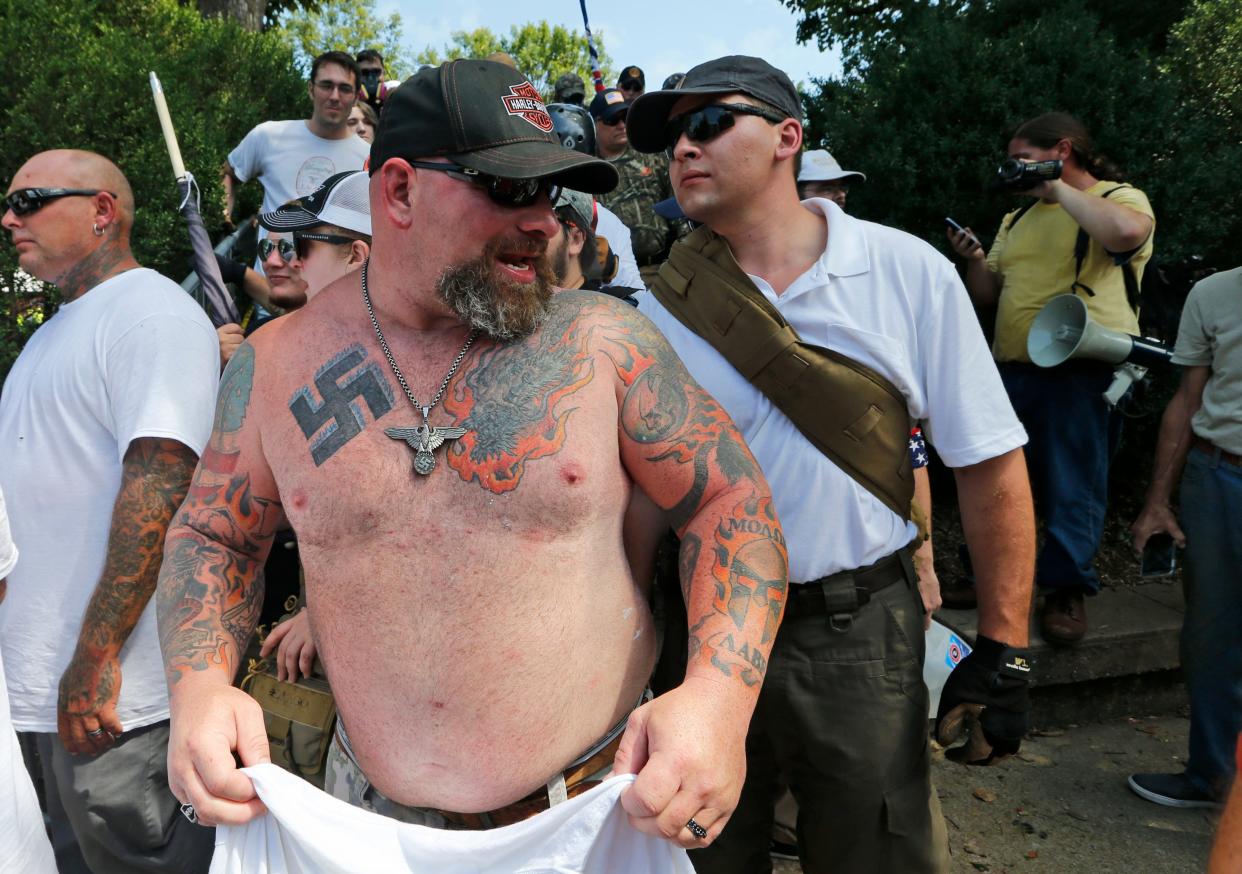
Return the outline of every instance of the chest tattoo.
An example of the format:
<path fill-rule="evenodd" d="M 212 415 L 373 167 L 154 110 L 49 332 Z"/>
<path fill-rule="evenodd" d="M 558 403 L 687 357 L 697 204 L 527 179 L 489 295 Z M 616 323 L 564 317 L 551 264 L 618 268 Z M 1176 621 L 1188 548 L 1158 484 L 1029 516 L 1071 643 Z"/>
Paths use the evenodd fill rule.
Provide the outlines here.
<path fill-rule="evenodd" d="M 319 400 L 309 385 L 300 387 L 290 399 L 289 407 L 301 431 L 310 442 L 311 456 L 316 466 L 321 465 L 361 432 L 365 426 L 364 405 L 373 421 L 380 419 L 394 407 L 394 397 L 391 387 L 378 363 L 369 359 L 361 345 L 353 344 L 330 359 L 315 372 L 313 381 Z"/>
<path fill-rule="evenodd" d="M 481 352 L 474 364 L 455 381 L 444 401 L 444 408 L 467 432 L 451 447 L 446 461 L 466 482 L 475 482 L 497 494 L 517 488 L 528 461 L 556 454 L 565 446 L 568 421 L 576 408 L 562 402 L 591 382 L 594 362 L 587 349 L 587 332 L 574 330 L 570 324 L 545 324 L 539 335 L 527 343 L 494 347 Z"/>

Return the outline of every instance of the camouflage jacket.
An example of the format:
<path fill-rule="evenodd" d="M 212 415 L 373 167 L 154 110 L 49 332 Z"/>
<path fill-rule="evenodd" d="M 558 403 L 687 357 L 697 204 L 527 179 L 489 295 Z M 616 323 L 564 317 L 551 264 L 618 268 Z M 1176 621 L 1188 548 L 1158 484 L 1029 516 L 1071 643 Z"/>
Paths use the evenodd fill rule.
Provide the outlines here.
<path fill-rule="evenodd" d="M 675 225 L 656 215 L 652 209 L 655 203 L 673 196 L 668 173 L 668 159 L 662 154 L 643 154 L 628 146 L 622 154 L 609 160 L 617 170 L 620 178 L 615 190 L 598 198 L 608 209 L 614 212 L 630 230 L 632 247 L 636 260 L 640 266 L 664 261 L 671 245 L 681 234 Z"/>

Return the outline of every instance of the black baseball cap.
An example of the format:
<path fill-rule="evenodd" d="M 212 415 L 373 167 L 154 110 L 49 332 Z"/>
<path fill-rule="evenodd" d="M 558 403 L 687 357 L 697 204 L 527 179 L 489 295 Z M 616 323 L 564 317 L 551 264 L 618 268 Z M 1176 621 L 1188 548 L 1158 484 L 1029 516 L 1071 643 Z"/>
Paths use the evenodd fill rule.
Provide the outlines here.
<path fill-rule="evenodd" d="M 645 88 L 645 75 L 641 68 L 632 65 L 623 69 L 618 80 L 618 87 L 629 87 L 636 85 L 640 88 Z"/>
<path fill-rule="evenodd" d="M 597 93 L 590 103 L 589 110 L 594 119 L 610 122 L 618 115 L 629 110 L 630 106 L 621 91 L 615 88 L 609 88 Z"/>
<path fill-rule="evenodd" d="M 387 96 L 370 154 L 369 170 L 372 174 L 391 158 L 413 159 L 439 156 L 489 175 L 518 179 L 549 178 L 556 183 L 590 193 L 607 193 L 617 186 L 617 171 L 607 162 L 563 147 L 555 134 L 553 123 L 538 92 L 522 73 L 502 63 L 479 59 L 460 59 L 421 69 Z"/>
<path fill-rule="evenodd" d="M 720 95 L 742 93 L 771 105 L 788 116 L 802 122 L 802 110 L 800 98 L 794 85 L 787 75 L 760 58 L 736 55 L 708 61 L 689 70 L 677 88 L 650 92 L 636 98 L 629 110 L 626 122 L 628 140 L 637 151 L 651 153 L 661 151 L 669 145 L 665 140 L 665 126 L 674 103 L 688 95 Z"/>

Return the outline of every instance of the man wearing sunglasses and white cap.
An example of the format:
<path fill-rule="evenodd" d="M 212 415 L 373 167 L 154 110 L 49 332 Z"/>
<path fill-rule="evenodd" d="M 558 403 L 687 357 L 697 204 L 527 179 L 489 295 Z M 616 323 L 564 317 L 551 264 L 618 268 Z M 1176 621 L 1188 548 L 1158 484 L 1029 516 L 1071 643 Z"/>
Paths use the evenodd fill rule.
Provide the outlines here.
<path fill-rule="evenodd" d="M 739 807 L 717 842 L 690 855 L 700 872 L 770 872 L 769 844 L 777 786 L 787 781 L 799 805 L 799 854 L 805 872 L 926 872 L 947 870 L 947 847 L 930 781 L 927 692 L 922 680 L 923 618 L 910 551 L 918 531 L 909 514 L 913 489 L 907 445 L 911 420 L 924 420 L 941 455 L 956 471 L 964 525 L 973 555 L 985 556 L 978 645 L 945 690 L 944 702 L 981 704 L 983 727 L 998 754 L 1016 750 L 1026 722 L 1025 647 L 1032 577 L 1033 523 L 1021 445 L 1026 437 L 1008 403 L 968 299 L 952 265 L 923 242 L 898 231 L 851 218 L 826 198 L 799 202 L 793 167 L 803 142 L 800 99 L 788 76 L 758 58 L 731 55 L 693 67 L 677 90 L 648 93 L 633 103 L 627 121 L 630 142 L 641 151 L 671 150 L 670 173 L 677 203 L 700 227 L 677 243 L 638 306 L 670 340 L 690 370 L 736 420 L 765 472 L 788 540 L 791 582 L 785 620 L 776 641 L 747 744 L 748 774 Z"/>
<path fill-rule="evenodd" d="M 562 147 L 537 91 L 518 71 L 486 60 L 460 60 L 418 72 L 388 97 L 370 158 L 373 249 L 368 266 L 324 290 L 311 305 L 272 323 L 241 347 L 224 375 L 216 431 L 169 544 L 160 587 L 161 628 L 174 711 L 170 784 L 207 823 L 245 823 L 263 810 L 250 780 L 235 769 L 233 749 L 245 765 L 266 760 L 268 742 L 257 703 L 229 685 L 252 627 L 261 587 L 255 575 L 276 527 L 287 517 L 300 541 L 312 634 L 336 695 L 340 725 L 329 756 L 327 788 L 340 798 L 391 817 L 446 828 L 486 828 L 514 822 L 575 796 L 606 768 L 638 775 L 620 798 L 637 829 L 687 847 L 706 845 L 724 825 L 740 791 L 745 733 L 785 591 L 784 543 L 759 470 L 725 414 L 689 377 L 663 339 L 633 307 L 602 294 L 552 290 L 545 254 L 561 227 L 552 207 L 561 185 L 596 194 L 616 185 L 616 172 L 604 161 Z M 680 688 L 643 704 L 656 644 L 642 581 L 631 577 L 624 544 L 670 525 L 701 547 L 682 556 L 697 649 Z M 717 602 L 717 581 L 745 550 L 750 597 Z M 637 488 L 653 510 L 639 533 L 622 522 Z"/>
<path fill-rule="evenodd" d="M 802 156 L 801 164 L 797 177 L 797 186 L 799 195 L 803 200 L 815 197 L 825 198 L 831 200 L 843 209 L 845 209 L 850 180 L 855 177 L 865 182 L 866 176 L 860 172 L 843 170 L 837 161 L 827 150 L 807 150 Z"/>

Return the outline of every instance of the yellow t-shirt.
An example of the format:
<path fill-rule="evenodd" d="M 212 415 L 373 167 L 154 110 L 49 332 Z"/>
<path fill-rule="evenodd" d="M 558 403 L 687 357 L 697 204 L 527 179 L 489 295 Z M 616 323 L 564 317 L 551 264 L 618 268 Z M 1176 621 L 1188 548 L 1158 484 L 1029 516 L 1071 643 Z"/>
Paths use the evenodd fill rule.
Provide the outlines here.
<path fill-rule="evenodd" d="M 1027 336 L 1033 320 L 1046 303 L 1054 297 L 1071 292 L 1075 276 L 1074 250 L 1079 226 L 1060 204 L 1039 201 L 1018 220 L 1010 232 L 1008 225 L 1013 213 L 1006 215 L 987 258 L 988 267 L 1002 277 L 1002 290 L 999 298 L 993 353 L 997 361 L 1028 361 Z M 1091 238 L 1078 281 L 1096 291 L 1093 297 L 1078 289 L 1079 296 L 1086 302 L 1090 317 L 1101 326 L 1138 335 L 1138 321 L 1127 300 L 1123 273 L 1116 259 L 1100 244 Z M 1153 211 L 1144 192 L 1128 185 L 1110 194 L 1108 199 L 1154 218 Z M 1152 234 L 1129 260 L 1138 281 L 1153 251 L 1154 225 Z M 1101 180 L 1085 191 L 1096 196 L 1119 186 L 1120 182 Z"/>

